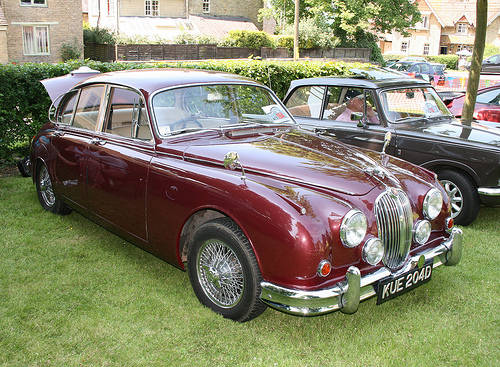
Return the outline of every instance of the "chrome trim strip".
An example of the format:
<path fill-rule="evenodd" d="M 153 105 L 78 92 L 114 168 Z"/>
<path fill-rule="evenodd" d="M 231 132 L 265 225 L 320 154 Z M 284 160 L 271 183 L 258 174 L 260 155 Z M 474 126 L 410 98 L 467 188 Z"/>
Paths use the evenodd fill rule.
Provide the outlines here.
<path fill-rule="evenodd" d="M 500 196 L 500 187 L 480 187 L 478 188 L 478 192 L 480 195 L 491 196 Z"/>
<path fill-rule="evenodd" d="M 398 275 L 414 268 L 422 255 L 427 260 L 433 258 L 434 262 L 433 267 L 435 268 L 443 264 L 452 266 L 458 264 L 462 255 L 463 232 L 457 228 L 453 228 L 450 237 L 434 248 L 414 255 L 396 273 L 392 273 L 388 268 L 384 267 L 372 273 L 361 276 L 358 268 L 350 266 L 346 274 L 346 278 L 332 288 L 315 291 L 300 290 L 282 287 L 265 281 L 261 282 L 261 300 L 270 306 L 290 314 L 305 316 L 313 316 L 332 312 L 340 309 L 347 313 L 356 312 L 359 302 L 376 295 L 374 285 L 380 280 L 391 275 Z"/>

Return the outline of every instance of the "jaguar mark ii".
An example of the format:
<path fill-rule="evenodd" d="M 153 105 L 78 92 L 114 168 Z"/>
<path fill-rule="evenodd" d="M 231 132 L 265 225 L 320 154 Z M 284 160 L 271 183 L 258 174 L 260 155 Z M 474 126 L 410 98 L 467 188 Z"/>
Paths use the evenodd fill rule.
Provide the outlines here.
<path fill-rule="evenodd" d="M 435 268 L 441 264 L 456 265 L 461 260 L 462 232 L 453 226 L 449 197 L 432 172 L 380 152 L 364 151 L 299 129 L 290 114 L 270 89 L 249 79 L 224 73 L 170 69 L 115 72 L 88 78 L 68 91 L 52 106 L 48 121 L 33 140 L 31 153 L 32 175 L 42 207 L 52 213 L 67 214 L 75 210 L 145 250 L 188 272 L 195 293 L 201 303 L 227 318 L 243 322 L 258 316 L 269 306 L 294 315 L 318 315 L 337 310 L 353 314 L 361 301 L 373 296 L 381 303 L 429 281 Z"/>

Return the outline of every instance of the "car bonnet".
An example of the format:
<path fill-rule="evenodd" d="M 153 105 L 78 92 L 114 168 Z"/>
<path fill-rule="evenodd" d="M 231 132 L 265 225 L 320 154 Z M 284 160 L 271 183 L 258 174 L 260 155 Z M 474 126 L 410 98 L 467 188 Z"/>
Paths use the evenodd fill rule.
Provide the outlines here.
<path fill-rule="evenodd" d="M 295 130 L 291 132 L 259 139 L 226 139 L 220 144 L 202 144 L 190 145 L 184 152 L 184 158 L 191 161 L 208 163 L 222 166 L 225 155 L 230 152 L 236 152 L 248 178 L 257 179 L 253 175 L 269 177 L 295 183 L 339 192 L 351 195 L 364 195 L 376 186 L 382 183 L 399 186 L 397 179 L 385 168 L 381 166 L 374 160 L 352 147 L 333 141 L 320 138 L 310 134 Z"/>

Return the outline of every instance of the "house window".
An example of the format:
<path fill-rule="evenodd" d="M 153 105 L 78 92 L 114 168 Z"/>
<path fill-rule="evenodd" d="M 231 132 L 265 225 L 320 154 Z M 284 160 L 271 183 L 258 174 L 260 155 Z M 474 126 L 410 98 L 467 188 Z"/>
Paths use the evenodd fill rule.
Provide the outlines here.
<path fill-rule="evenodd" d="M 203 13 L 210 13 L 210 0 L 203 0 Z"/>
<path fill-rule="evenodd" d="M 406 53 L 408 50 L 408 42 L 402 42 L 401 45 L 401 52 L 402 52 Z"/>
<path fill-rule="evenodd" d="M 21 0 L 21 5 L 28 6 L 35 6 L 46 5 L 46 0 Z"/>
<path fill-rule="evenodd" d="M 467 24 L 465 23 L 458 23 L 457 26 L 457 33 L 460 34 L 467 34 Z"/>
<path fill-rule="evenodd" d="M 48 26 L 34 26 L 23 26 L 23 49 L 25 55 L 45 55 L 49 54 L 49 31 Z"/>
<path fill-rule="evenodd" d="M 425 45 L 424 43 L 423 54 L 424 55 L 429 55 L 429 52 L 430 46 L 427 42 Z"/>
<path fill-rule="evenodd" d="M 157 0 L 146 0 L 145 5 L 145 15 L 147 16 L 151 16 L 155 17 L 159 16 L 159 1 Z"/>
<path fill-rule="evenodd" d="M 422 19 L 422 29 L 428 29 L 429 24 L 428 23 L 428 18 L 427 16 L 423 16 Z"/>
<path fill-rule="evenodd" d="M 114 16 L 116 12 L 116 1 L 114 0 L 107 0 L 107 15 L 110 16 Z"/>

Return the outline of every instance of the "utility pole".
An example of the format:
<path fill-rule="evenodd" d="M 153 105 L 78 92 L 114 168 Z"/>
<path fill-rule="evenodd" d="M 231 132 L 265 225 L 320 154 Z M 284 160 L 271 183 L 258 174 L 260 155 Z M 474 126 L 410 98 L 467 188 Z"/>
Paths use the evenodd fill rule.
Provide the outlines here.
<path fill-rule="evenodd" d="M 295 0 L 295 9 L 294 30 L 294 61 L 298 61 L 299 57 L 299 10 L 300 0 Z"/>

